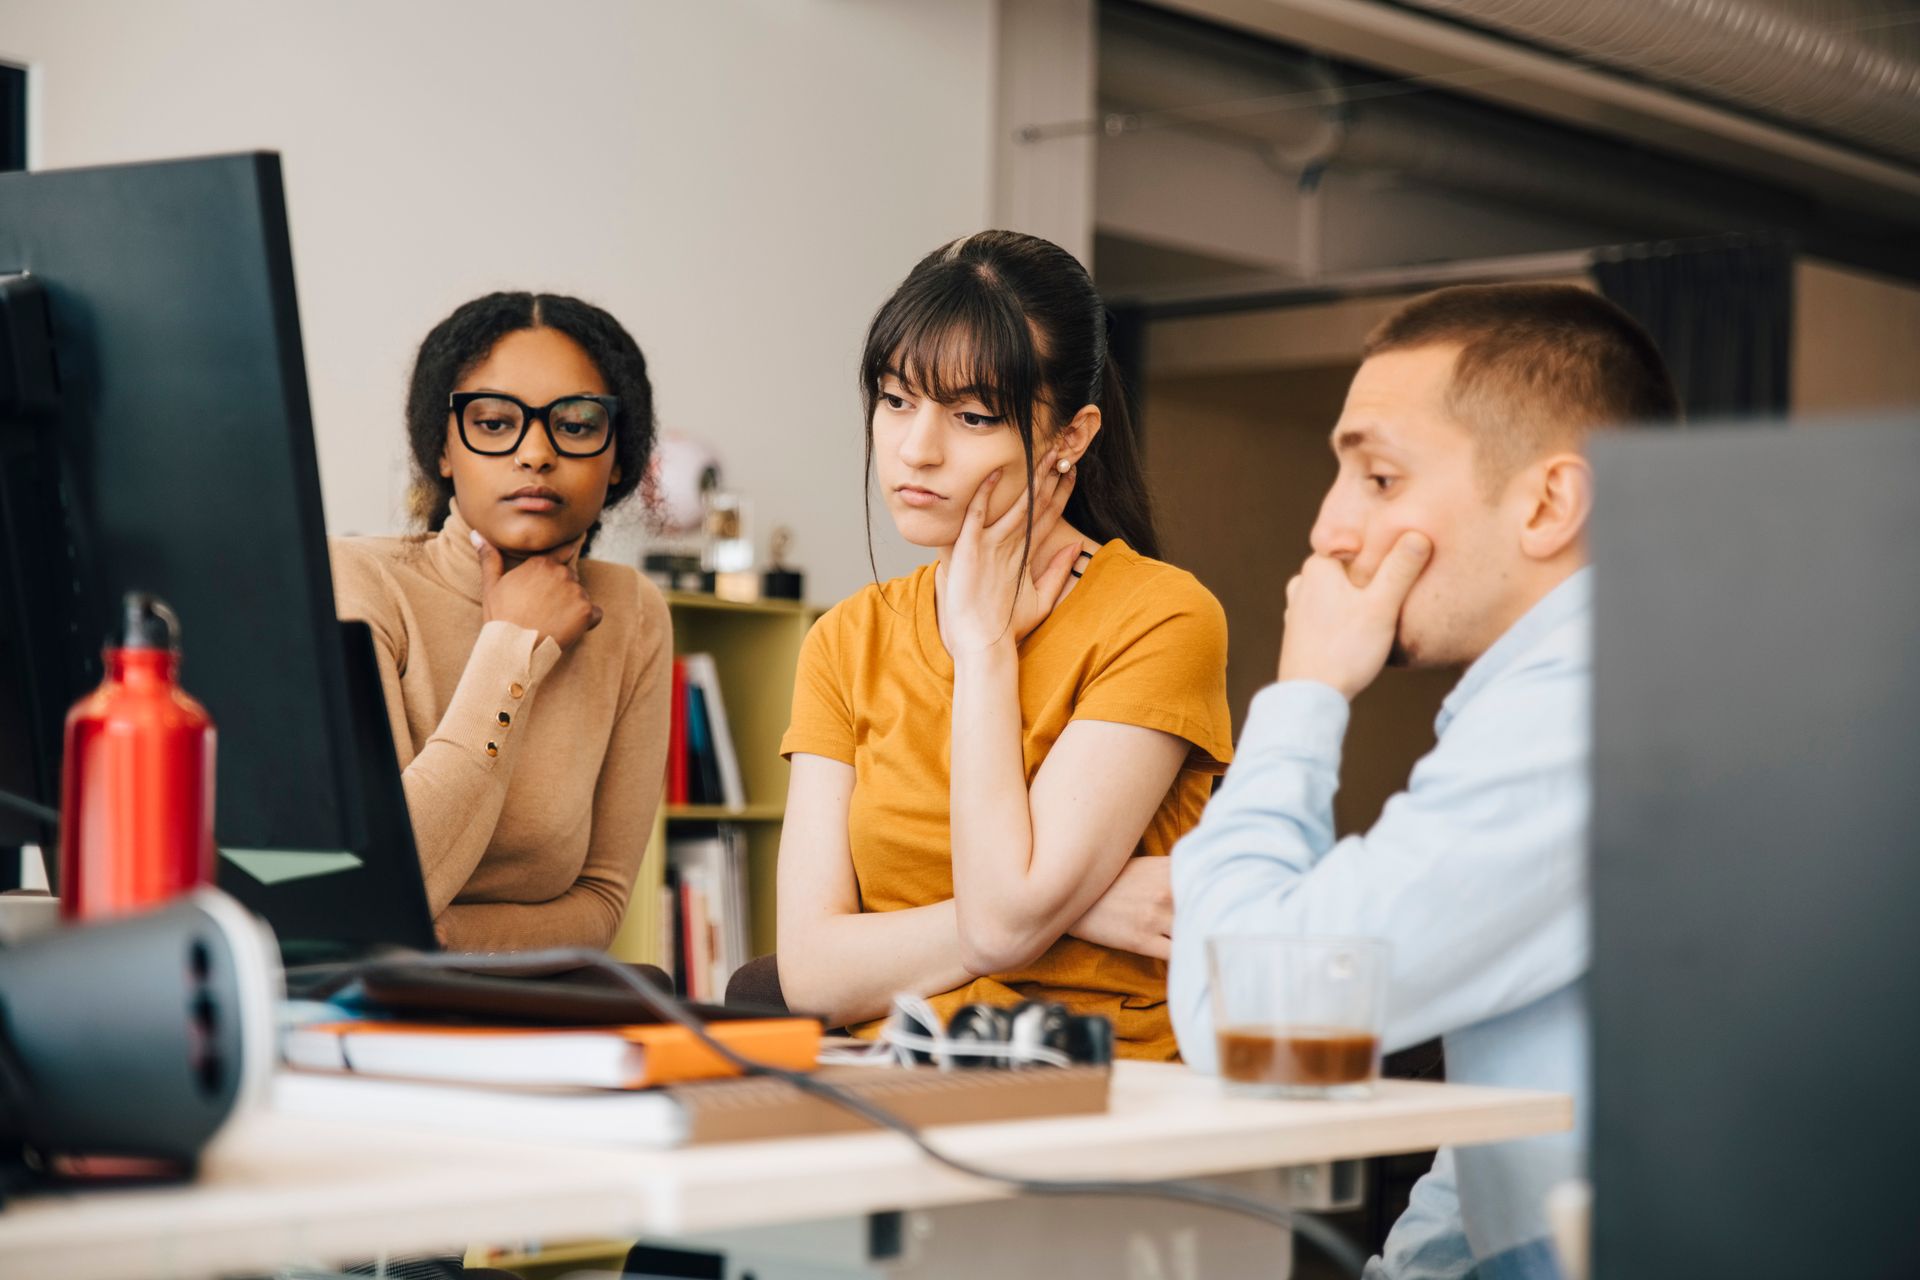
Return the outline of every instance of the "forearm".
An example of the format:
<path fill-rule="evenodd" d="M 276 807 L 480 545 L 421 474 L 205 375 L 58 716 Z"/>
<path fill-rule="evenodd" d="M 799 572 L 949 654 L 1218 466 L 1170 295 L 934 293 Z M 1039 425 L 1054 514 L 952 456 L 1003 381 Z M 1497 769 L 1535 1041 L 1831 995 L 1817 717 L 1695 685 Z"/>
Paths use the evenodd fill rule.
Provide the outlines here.
<path fill-rule="evenodd" d="M 824 915 L 801 922 L 782 921 L 779 940 L 779 978 L 789 1008 L 822 1017 L 829 1025 L 842 1026 L 885 1015 L 896 994 L 932 995 L 964 986 L 977 976 L 962 960 L 955 904 L 952 900 L 928 906 L 887 912 L 860 912 Z"/>
<path fill-rule="evenodd" d="M 571 885 L 557 897 L 543 902 L 456 902 L 441 920 L 458 919 L 460 931 L 481 949 L 519 950 L 564 945 L 606 949 L 623 923 L 652 833 L 663 789 L 670 678 L 669 626 L 663 606 L 643 622 L 643 635 L 654 647 L 633 690 L 623 700 L 611 730 L 595 787 L 588 847 Z"/>
<path fill-rule="evenodd" d="M 1231 933 L 1268 933 L 1282 930 L 1282 904 L 1333 844 L 1332 805 L 1338 782 L 1341 743 L 1347 723 L 1347 702 L 1326 686 L 1301 682 L 1270 687 L 1254 699 L 1235 764 L 1198 823 L 1176 846 L 1173 854 L 1174 924 L 1168 989 L 1173 1018 L 1186 1060 L 1205 1070 L 1213 1052 L 1206 944 L 1210 936 Z"/>
<path fill-rule="evenodd" d="M 1408 789 L 1393 798 L 1369 832 L 1332 843 L 1331 807 L 1345 722 L 1344 700 L 1324 686 L 1307 683 L 1277 685 L 1256 698 L 1229 781 L 1173 855 L 1175 917 L 1169 997 L 1186 1060 L 1206 1070 L 1213 1054 L 1205 948 L 1209 936 L 1231 933 L 1374 937 L 1392 945 L 1387 1051 L 1524 1007 L 1580 976 L 1587 956 L 1584 885 L 1586 753 L 1580 718 L 1586 688 L 1578 681 L 1544 680 L 1484 694 L 1451 725 L 1442 744 L 1416 767 Z"/>
<path fill-rule="evenodd" d="M 462 891 L 490 844 L 505 800 L 526 719 L 532 709 L 540 680 L 560 657 L 558 647 L 508 623 L 490 623 L 481 630 L 450 705 L 427 743 L 403 770 L 402 781 L 431 909 L 438 917 Z"/>
<path fill-rule="evenodd" d="M 958 930 L 963 956 L 981 972 L 1014 968 L 1049 945 L 1071 920 L 1057 920 L 1066 886 L 1047 885 L 1036 873 L 1035 831 L 1023 756 L 1017 654 L 1011 641 L 956 659 L 952 724 L 950 791 L 950 839 Z"/>
<path fill-rule="evenodd" d="M 603 951 L 612 941 L 624 916 L 627 895 L 616 893 L 611 885 L 582 879 L 556 898 L 538 903 L 494 902 L 453 903 L 436 917 L 436 928 L 448 950 L 480 952 L 526 951 L 554 947 L 583 947 Z"/>

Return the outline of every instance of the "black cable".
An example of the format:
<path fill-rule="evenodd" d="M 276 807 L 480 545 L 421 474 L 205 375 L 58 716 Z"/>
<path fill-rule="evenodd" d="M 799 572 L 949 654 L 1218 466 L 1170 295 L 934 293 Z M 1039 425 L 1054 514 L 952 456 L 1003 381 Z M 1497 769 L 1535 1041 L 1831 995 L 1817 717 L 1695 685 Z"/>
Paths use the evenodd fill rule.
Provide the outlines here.
<path fill-rule="evenodd" d="M 804 1072 L 751 1060 L 717 1038 L 669 992 L 659 989 L 649 978 L 604 953 L 585 948 L 553 948 L 527 952 L 475 954 L 446 953 L 391 955 L 352 968 L 419 967 L 473 971 L 499 970 L 550 971 L 591 967 L 613 975 L 743 1074 L 773 1078 L 903 1136 L 929 1158 L 960 1173 L 1035 1195 L 1139 1196 L 1168 1199 L 1248 1216 L 1304 1237 L 1353 1276 L 1362 1275 L 1366 1257 L 1343 1234 L 1317 1216 L 1272 1205 L 1188 1179 L 1135 1181 L 1031 1178 L 995 1170 L 949 1154 L 930 1144 L 911 1123 L 872 1103 Z"/>
<path fill-rule="evenodd" d="M 59 821 L 59 812 L 30 799 L 0 789 L 0 807 L 9 808 L 49 826 L 57 826 Z"/>

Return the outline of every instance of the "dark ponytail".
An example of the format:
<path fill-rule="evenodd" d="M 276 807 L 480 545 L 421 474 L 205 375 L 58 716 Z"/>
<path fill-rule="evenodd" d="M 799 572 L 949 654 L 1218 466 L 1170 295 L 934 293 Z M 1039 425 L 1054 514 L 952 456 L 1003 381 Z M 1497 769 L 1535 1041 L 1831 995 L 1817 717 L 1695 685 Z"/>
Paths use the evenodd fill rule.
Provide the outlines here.
<path fill-rule="evenodd" d="M 859 376 L 866 421 L 867 483 L 872 479 L 872 422 L 882 379 L 898 373 L 920 394 L 947 403 L 971 394 L 1014 425 L 1021 437 L 1029 474 L 1034 469 L 1037 410 L 1044 405 L 1054 430 L 1062 429 L 1088 403 L 1101 409 L 1102 427 L 1079 462 L 1076 484 L 1065 511 L 1066 521 L 1099 543 L 1120 537 L 1138 552 L 1157 558 L 1159 549 L 1138 443 L 1122 380 L 1109 351 L 1106 311 L 1083 265 L 1057 245 L 1036 236 L 992 229 L 952 242 L 922 259 L 873 318 L 863 352 Z"/>
<path fill-rule="evenodd" d="M 1079 473 L 1064 514 L 1067 522 L 1102 544 L 1115 537 L 1124 539 L 1131 548 L 1151 558 L 1161 554 L 1129 399 L 1119 368 L 1109 356 L 1104 362 L 1098 397 L 1093 401 L 1101 411 L 1103 426 L 1079 464 Z"/>

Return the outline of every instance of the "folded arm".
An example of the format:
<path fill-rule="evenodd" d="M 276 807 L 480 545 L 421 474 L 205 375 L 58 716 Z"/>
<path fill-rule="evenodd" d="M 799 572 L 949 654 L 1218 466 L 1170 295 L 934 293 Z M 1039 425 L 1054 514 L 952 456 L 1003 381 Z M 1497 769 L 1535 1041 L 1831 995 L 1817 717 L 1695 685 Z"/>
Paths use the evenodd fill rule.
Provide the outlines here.
<path fill-rule="evenodd" d="M 816 755 L 796 753 L 792 756 L 786 816 L 782 829 L 777 878 L 779 967 L 782 992 L 789 1007 L 823 1017 L 830 1025 L 846 1025 L 885 1014 L 897 992 L 935 993 L 961 987 L 978 975 L 962 962 L 953 902 L 896 911 L 863 913 L 849 849 L 848 816 L 856 775 L 851 765 Z"/>
<path fill-rule="evenodd" d="M 643 594 L 641 637 L 647 653 L 637 661 L 638 675 L 615 719 L 595 789 L 588 852 L 576 880 L 556 898 L 538 903 L 452 903 L 439 915 L 438 926 L 446 945 L 461 950 L 521 950 L 561 946 L 608 947 L 623 922 L 663 792 L 671 681 L 671 623 L 664 603 L 655 593 Z"/>
<path fill-rule="evenodd" d="M 1058 851 L 1042 865 L 1062 883 L 1048 885 L 1051 907 L 1043 917 L 1023 909 L 1021 927 L 1032 930 L 1002 954 L 988 953 L 963 935 L 959 899 L 897 911 L 863 912 L 850 853 L 847 817 L 855 779 L 852 767 L 824 757 L 794 753 L 778 876 L 780 977 L 787 1004 L 842 1025 L 884 1015 L 897 992 L 932 994 L 962 987 L 977 977 L 1016 968 L 1071 930 L 1098 931 L 1089 911 L 1115 884 L 1184 757 L 1184 743 L 1162 782 L 1144 774 L 1166 735 L 1125 725 L 1076 721 L 1057 741 L 1034 784 L 1030 822 L 1042 848 Z M 1071 856 L 1082 868 L 1077 879 L 1059 872 Z M 1150 886 L 1127 900 L 1151 898 Z"/>
<path fill-rule="evenodd" d="M 1088 720 L 1072 721 L 1049 750 L 1029 789 L 1022 750 L 1017 660 L 1010 646 L 956 661 L 951 784 L 951 844 L 958 929 L 965 961 L 979 972 L 999 972 L 1023 967 L 1057 941 L 1112 885 L 1172 786 L 1191 747 L 1174 734 L 1132 725 Z"/>

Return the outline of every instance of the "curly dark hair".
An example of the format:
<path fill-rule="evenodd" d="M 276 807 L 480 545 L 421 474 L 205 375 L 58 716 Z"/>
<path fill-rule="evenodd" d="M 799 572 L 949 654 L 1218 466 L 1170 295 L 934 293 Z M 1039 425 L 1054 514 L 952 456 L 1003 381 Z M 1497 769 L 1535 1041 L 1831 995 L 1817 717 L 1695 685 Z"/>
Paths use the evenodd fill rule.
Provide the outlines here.
<path fill-rule="evenodd" d="M 421 344 L 410 381 L 405 412 L 414 476 L 410 500 L 413 518 L 431 532 L 443 528 L 454 492 L 452 480 L 439 474 L 439 461 L 448 439 L 448 397 L 463 376 L 486 358 L 500 338 L 523 329 L 551 328 L 576 341 L 587 354 L 621 407 L 614 425 L 614 455 L 622 474 L 608 488 L 603 510 L 614 508 L 643 486 L 656 440 L 653 394 L 644 356 L 630 334 L 607 311 L 572 296 L 526 292 L 495 292 L 463 304 L 430 331 Z"/>

